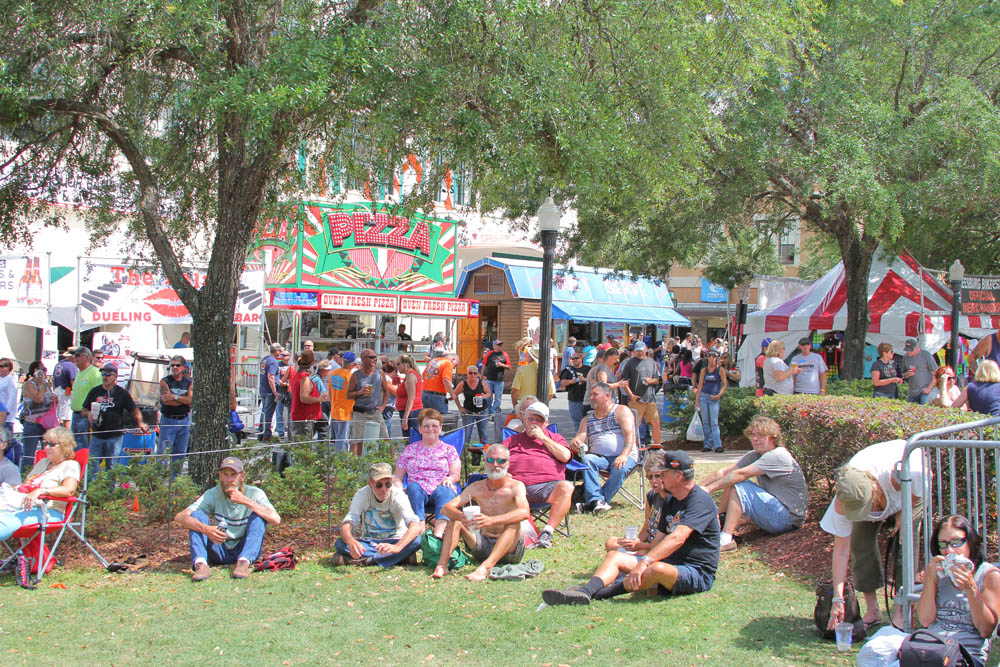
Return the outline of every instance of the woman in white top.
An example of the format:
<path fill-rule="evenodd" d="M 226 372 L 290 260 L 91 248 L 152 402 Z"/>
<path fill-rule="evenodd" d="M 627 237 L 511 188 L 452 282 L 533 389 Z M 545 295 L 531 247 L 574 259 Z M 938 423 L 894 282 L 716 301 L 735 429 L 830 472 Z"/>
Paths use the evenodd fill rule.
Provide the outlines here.
<path fill-rule="evenodd" d="M 17 487 L 6 485 L 2 487 L 0 511 L 0 540 L 7 540 L 19 528 L 40 523 L 42 515 L 41 503 L 48 503 L 48 521 L 62 521 L 67 502 L 56 500 L 41 501 L 38 497 L 65 498 L 75 496 L 81 473 L 79 464 L 74 460 L 75 441 L 71 431 L 63 427 L 57 427 L 46 432 L 42 439 L 46 455 L 29 473 L 24 483 Z"/>
<path fill-rule="evenodd" d="M 791 395 L 794 389 L 794 376 L 800 372 L 800 368 L 790 369 L 783 359 L 785 352 L 785 344 L 779 340 L 773 340 L 766 349 L 763 368 L 764 380 L 764 395 L 784 394 Z"/>

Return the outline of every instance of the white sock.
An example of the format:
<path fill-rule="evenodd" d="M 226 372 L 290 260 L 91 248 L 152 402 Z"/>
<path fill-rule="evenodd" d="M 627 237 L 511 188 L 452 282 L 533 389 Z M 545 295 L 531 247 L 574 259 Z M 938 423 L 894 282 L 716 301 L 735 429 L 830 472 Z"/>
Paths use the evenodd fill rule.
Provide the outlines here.
<path fill-rule="evenodd" d="M 728 543 L 734 540 L 731 534 L 724 532 L 720 532 L 720 546 Z"/>
<path fill-rule="evenodd" d="M 551 526 L 545 526 L 542 531 L 543 533 L 548 532 L 546 533 L 553 534 L 554 532 L 554 528 Z"/>
<path fill-rule="evenodd" d="M 195 569 L 200 564 L 205 564 L 207 567 L 207 560 L 203 558 L 199 558 L 195 560 L 194 565 Z"/>

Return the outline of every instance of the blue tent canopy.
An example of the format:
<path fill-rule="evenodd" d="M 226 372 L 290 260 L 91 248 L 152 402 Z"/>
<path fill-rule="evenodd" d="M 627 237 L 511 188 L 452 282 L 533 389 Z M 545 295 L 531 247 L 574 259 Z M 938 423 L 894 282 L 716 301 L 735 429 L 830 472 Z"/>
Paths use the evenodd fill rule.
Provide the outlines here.
<path fill-rule="evenodd" d="M 645 278 L 633 278 L 614 274 L 609 270 L 586 268 L 567 269 L 557 266 L 553 281 L 553 317 L 585 322 L 620 322 L 632 324 L 658 324 L 690 326 L 690 321 L 673 308 L 674 304 L 666 286 Z M 464 267 L 457 288 L 457 294 L 464 294 L 471 273 L 485 265 L 504 270 L 514 296 L 526 299 L 541 299 L 542 267 L 538 262 L 497 258 L 485 258 Z"/>

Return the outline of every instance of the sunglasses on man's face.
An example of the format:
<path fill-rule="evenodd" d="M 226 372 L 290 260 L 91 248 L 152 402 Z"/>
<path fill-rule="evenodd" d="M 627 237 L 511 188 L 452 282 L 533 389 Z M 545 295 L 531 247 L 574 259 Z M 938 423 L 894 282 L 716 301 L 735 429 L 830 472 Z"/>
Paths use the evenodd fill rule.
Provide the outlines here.
<path fill-rule="evenodd" d="M 113 372 L 101 372 L 101 375 L 104 377 L 109 377 L 115 375 L 117 375 Z"/>
<path fill-rule="evenodd" d="M 382 481 L 375 482 L 375 489 L 391 488 L 392 484 L 392 480 L 384 480 Z"/>
<path fill-rule="evenodd" d="M 501 465 L 501 466 L 506 464 L 508 460 L 507 458 L 494 458 L 488 457 L 485 459 L 488 464 L 495 465 Z"/>
<path fill-rule="evenodd" d="M 184 366 L 184 364 L 171 364 L 169 365 L 173 368 L 183 368 Z"/>

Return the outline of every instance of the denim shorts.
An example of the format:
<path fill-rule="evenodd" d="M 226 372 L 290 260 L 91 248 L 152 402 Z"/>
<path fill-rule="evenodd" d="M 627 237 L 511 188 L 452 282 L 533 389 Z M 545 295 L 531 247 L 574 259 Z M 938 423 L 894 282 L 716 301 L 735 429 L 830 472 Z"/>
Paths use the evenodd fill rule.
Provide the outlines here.
<path fill-rule="evenodd" d="M 794 528 L 789 512 L 777 498 L 755 483 L 747 481 L 734 484 L 734 489 L 739 499 L 744 514 L 766 532 L 773 534 L 778 534 L 788 532 Z"/>
<path fill-rule="evenodd" d="M 690 565 L 680 564 L 675 566 L 678 574 L 673 589 L 668 589 L 658 583 L 658 591 L 661 596 L 670 596 L 694 594 L 709 591 L 714 583 L 714 575 L 702 571 Z"/>

